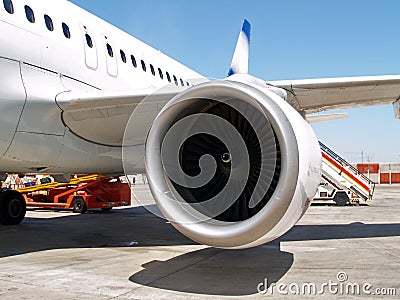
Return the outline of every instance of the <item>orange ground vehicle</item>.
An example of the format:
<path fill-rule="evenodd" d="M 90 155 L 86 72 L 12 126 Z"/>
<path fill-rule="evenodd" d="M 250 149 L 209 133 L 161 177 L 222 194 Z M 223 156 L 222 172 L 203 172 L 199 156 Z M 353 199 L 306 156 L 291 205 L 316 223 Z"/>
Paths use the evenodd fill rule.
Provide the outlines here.
<path fill-rule="evenodd" d="M 24 196 L 27 207 L 52 208 L 72 209 L 77 213 L 85 213 L 87 209 L 101 209 L 104 211 L 109 211 L 114 207 L 130 205 L 130 188 L 128 183 L 122 183 L 120 178 L 111 178 L 95 175 L 91 175 L 73 179 L 68 183 L 52 183 L 19 189 L 17 190 Z"/>

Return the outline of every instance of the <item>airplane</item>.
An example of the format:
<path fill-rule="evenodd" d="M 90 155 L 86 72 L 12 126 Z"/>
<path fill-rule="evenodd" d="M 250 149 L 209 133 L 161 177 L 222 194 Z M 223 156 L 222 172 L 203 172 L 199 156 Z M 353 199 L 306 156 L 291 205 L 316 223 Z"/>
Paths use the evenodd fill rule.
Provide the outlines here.
<path fill-rule="evenodd" d="M 400 76 L 381 76 L 269 81 L 251 76 L 248 71 L 251 25 L 246 19 L 243 23 L 227 77 L 221 80 L 210 80 L 141 41 L 66 0 L 3 0 L 0 4 L 0 172 L 3 181 L 7 173 L 24 174 L 52 174 L 58 181 L 69 180 L 71 174 L 130 174 L 146 172 L 151 192 L 161 212 L 177 230 L 197 242 L 219 248 L 234 249 L 253 247 L 274 240 L 292 228 L 307 210 L 320 182 L 321 174 L 321 154 L 318 141 L 309 123 L 341 118 L 338 114 L 317 115 L 311 113 L 329 110 L 392 103 L 399 119 Z M 15 191 L 5 191 L 0 194 L 0 224 L 17 225 L 24 219 L 26 208 L 22 195 Z"/>

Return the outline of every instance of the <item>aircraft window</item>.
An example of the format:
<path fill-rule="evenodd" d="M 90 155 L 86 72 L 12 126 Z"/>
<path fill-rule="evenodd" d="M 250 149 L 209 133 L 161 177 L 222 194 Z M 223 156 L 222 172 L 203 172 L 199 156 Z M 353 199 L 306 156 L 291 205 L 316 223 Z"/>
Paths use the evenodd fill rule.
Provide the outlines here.
<path fill-rule="evenodd" d="M 85 36 L 87 45 L 91 48 L 93 48 L 93 43 L 92 39 L 89 34 L 86 33 Z"/>
<path fill-rule="evenodd" d="M 6 11 L 10 14 L 13 14 L 14 13 L 14 9 L 13 4 L 11 0 L 3 0 L 4 7 Z"/>
<path fill-rule="evenodd" d="M 155 70 L 152 64 L 150 64 L 150 69 L 153 76 L 155 76 L 156 75 Z"/>
<path fill-rule="evenodd" d="M 132 54 L 131 57 L 132 65 L 136 68 L 137 67 L 137 63 L 135 58 Z"/>
<path fill-rule="evenodd" d="M 71 36 L 69 28 L 67 24 L 63 23 L 62 24 L 63 32 L 65 37 L 69 39 L 71 38 Z"/>
<path fill-rule="evenodd" d="M 123 50 L 120 50 L 121 59 L 123 62 L 124 63 L 128 62 L 127 61 L 125 53 Z"/>
<path fill-rule="evenodd" d="M 141 64 L 143 71 L 147 72 L 146 71 L 146 65 L 144 61 L 142 60 L 141 59 Z"/>
<path fill-rule="evenodd" d="M 178 81 L 175 75 L 173 75 L 173 78 L 176 85 L 178 85 Z"/>
<path fill-rule="evenodd" d="M 167 71 L 166 73 L 167 79 L 170 83 L 171 82 L 171 78 L 169 73 Z"/>
<path fill-rule="evenodd" d="M 164 77 L 162 70 L 159 68 L 158 67 L 158 72 L 161 79 L 165 78 Z"/>
<path fill-rule="evenodd" d="M 26 18 L 27 18 L 29 22 L 34 23 L 35 23 L 35 19 L 33 10 L 29 7 L 30 6 L 25 5 L 25 10 Z"/>
<path fill-rule="evenodd" d="M 46 26 L 49 31 L 53 31 L 54 29 L 53 22 L 51 18 L 47 15 L 44 15 L 45 22 Z"/>
<path fill-rule="evenodd" d="M 189 86 L 190 86 L 189 82 L 186 82 L 186 85 Z"/>
<path fill-rule="evenodd" d="M 180 78 L 181 87 L 182 86 L 184 86 L 185 85 L 182 79 Z"/>
<path fill-rule="evenodd" d="M 107 46 L 107 51 L 110 57 L 114 57 L 113 49 L 112 49 L 111 45 L 107 43 L 106 48 Z"/>

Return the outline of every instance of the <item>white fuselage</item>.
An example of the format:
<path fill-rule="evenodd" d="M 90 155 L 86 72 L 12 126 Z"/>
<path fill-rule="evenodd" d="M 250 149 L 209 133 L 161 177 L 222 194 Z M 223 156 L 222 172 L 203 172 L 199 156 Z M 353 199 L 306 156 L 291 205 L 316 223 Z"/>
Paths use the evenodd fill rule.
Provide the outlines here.
<path fill-rule="evenodd" d="M 280 236 L 292 227 L 307 209 L 320 181 L 321 154 L 316 136 L 301 114 L 286 101 L 294 85 L 285 91 L 247 74 L 250 25 L 246 20 L 241 31 L 230 71 L 231 76 L 220 82 L 211 81 L 192 86 L 204 79 L 201 75 L 100 19 L 65 0 L 3 0 L 0 4 L 0 173 L 44 173 L 54 175 L 65 175 L 83 173 L 121 174 L 130 166 L 128 174 L 145 171 L 144 157 L 146 143 L 146 168 L 152 193 L 159 208 L 173 225 L 188 237 L 208 245 L 224 248 L 240 248 L 256 246 Z M 251 139 L 251 125 L 242 120 L 247 116 L 238 109 L 221 106 L 214 116 L 224 120 L 224 113 L 238 120 L 235 132 L 241 130 L 240 137 L 255 145 L 255 154 L 260 153 L 260 162 L 253 160 L 264 173 L 254 171 L 246 178 L 229 176 L 234 186 L 239 182 L 254 184 L 253 188 L 226 195 L 215 203 L 218 208 L 227 199 L 238 200 L 228 206 L 229 217 L 220 220 L 216 218 L 220 213 L 199 220 L 195 209 L 190 210 L 181 203 L 197 206 L 204 202 L 187 188 L 183 196 L 171 188 L 174 180 L 165 171 L 170 161 L 164 160 L 161 151 L 167 131 L 190 113 L 206 112 L 213 107 L 213 101 L 235 100 L 247 110 L 260 111 L 260 117 L 252 112 L 260 129 L 269 124 L 271 130 L 263 132 L 268 138 L 263 141 L 258 137 Z M 25 200 L 13 192 L 2 192 L 0 215 L 0 224 L 18 224 L 23 219 Z M 199 133 L 211 134 L 218 138 L 227 133 L 223 128 L 204 122 Z M 197 149 L 187 146 L 189 160 L 199 154 L 207 154 L 203 144 L 195 144 Z M 266 202 L 254 213 L 248 214 L 245 205 L 250 205 L 253 197 Z M 209 189 L 216 191 L 224 185 L 219 182 Z M 264 182 L 269 175 L 270 181 L 258 188 L 258 182 Z M 240 170 L 233 164 L 223 168 Z M 182 169 L 181 164 L 173 164 L 173 168 Z M 214 152 L 216 158 L 222 157 L 220 153 Z M 180 152 L 172 150 L 173 157 Z"/>
<path fill-rule="evenodd" d="M 61 117 L 62 111 L 56 100 L 57 95 L 69 91 L 80 93 L 100 90 L 111 91 L 141 89 L 158 89 L 168 84 L 187 85 L 188 79 L 201 78 L 199 74 L 131 36 L 71 3 L 63 0 L 42 1 L 28 0 L 13 0 L 13 14 L 0 4 L 0 172 L 37 173 L 122 173 L 121 147 L 105 146 L 87 141 L 73 134 L 63 122 Z M 34 14 L 34 23 L 28 20 L 30 16 L 25 6 L 30 7 Z M 138 164 L 138 171 L 143 169 L 144 165 Z M 138 147 L 141 156 L 143 147 Z M 159 68 L 163 75 L 161 79 Z"/>

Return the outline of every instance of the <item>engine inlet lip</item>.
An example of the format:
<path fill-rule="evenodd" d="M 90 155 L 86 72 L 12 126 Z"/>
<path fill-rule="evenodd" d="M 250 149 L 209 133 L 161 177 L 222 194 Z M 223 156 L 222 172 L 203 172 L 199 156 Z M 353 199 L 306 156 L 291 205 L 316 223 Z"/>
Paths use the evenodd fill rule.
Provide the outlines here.
<path fill-rule="evenodd" d="M 145 161 L 149 176 L 149 184 L 158 206 L 163 213 L 177 229 L 190 238 L 199 242 L 210 245 L 227 248 L 240 246 L 244 243 L 251 243 L 260 238 L 267 232 L 273 229 L 286 212 L 293 198 L 296 188 L 299 169 L 299 159 L 297 153 L 298 146 L 294 131 L 283 110 L 275 99 L 279 97 L 269 90 L 261 90 L 244 83 L 223 81 L 211 81 L 192 88 L 174 97 L 163 109 L 158 116 L 149 132 L 146 145 L 146 157 Z M 161 158 L 161 142 L 168 129 L 189 106 L 195 104 L 198 99 L 212 98 L 215 94 L 233 97 L 251 103 L 256 99 L 269 119 L 271 125 L 275 132 L 281 148 L 281 157 L 282 161 L 280 179 L 271 200 L 275 197 L 275 201 L 269 201 L 263 209 L 258 214 L 247 220 L 239 222 L 229 223 L 214 220 L 198 223 L 188 211 L 183 209 L 174 201 L 165 201 L 165 195 L 170 194 L 172 185 L 165 176 L 159 176 L 164 173 Z M 183 220 L 178 223 L 173 220 Z"/>

